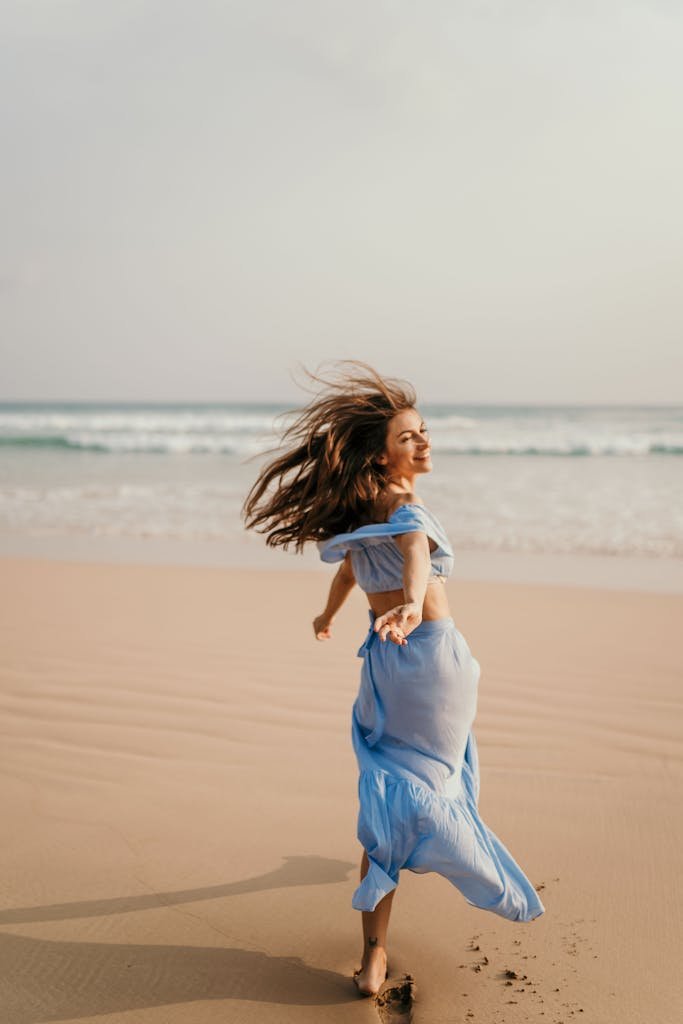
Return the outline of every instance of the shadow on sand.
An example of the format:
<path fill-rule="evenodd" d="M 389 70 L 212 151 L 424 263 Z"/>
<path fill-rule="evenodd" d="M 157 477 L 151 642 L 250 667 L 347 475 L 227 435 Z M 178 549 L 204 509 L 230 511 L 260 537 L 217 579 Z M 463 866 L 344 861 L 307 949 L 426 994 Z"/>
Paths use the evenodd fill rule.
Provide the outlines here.
<path fill-rule="evenodd" d="M 300 958 L 269 956 L 264 953 L 231 948 L 155 945 L 125 945 L 43 940 L 6 933 L 0 935 L 0 957 L 6 977 L 11 978 L 11 989 L 5 1011 L 11 1024 L 38 1024 L 194 1001 L 236 999 L 293 1006 L 325 1006 L 357 1001 L 346 976 L 306 965 Z"/>
<path fill-rule="evenodd" d="M 15 1024 L 37 1024 L 202 1000 L 236 999 L 285 1005 L 320 1006 L 356 1002 L 348 977 L 305 964 L 299 957 L 280 957 L 241 948 L 113 944 L 47 940 L 0 932 L 0 958 L 5 976 L 11 979 L 7 1020 Z M 0 925 L 69 920 L 132 912 L 292 886 L 323 885 L 345 881 L 355 863 L 316 856 L 288 856 L 280 867 L 262 875 L 222 885 L 160 893 L 12 909 L 0 912 Z"/>
<path fill-rule="evenodd" d="M 97 917 L 145 910 L 279 888 L 298 886 L 327 884 L 346 881 L 350 870 L 356 867 L 352 862 L 312 856 L 286 856 L 284 864 L 270 872 L 235 882 L 206 887 L 168 892 L 152 893 L 87 901 L 62 903 L 0 911 L 0 925 L 55 921 L 79 918 Z"/>

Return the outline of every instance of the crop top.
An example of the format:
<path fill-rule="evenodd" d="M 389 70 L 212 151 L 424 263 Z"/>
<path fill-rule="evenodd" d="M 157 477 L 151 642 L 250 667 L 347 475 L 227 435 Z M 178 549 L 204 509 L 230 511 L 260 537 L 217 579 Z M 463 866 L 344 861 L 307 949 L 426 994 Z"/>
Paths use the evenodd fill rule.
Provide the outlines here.
<path fill-rule="evenodd" d="M 352 567 L 359 586 L 368 594 L 403 589 L 403 556 L 400 549 L 393 539 L 395 535 L 423 531 L 439 545 L 430 553 L 431 569 L 428 583 L 438 582 L 450 575 L 454 562 L 453 552 L 444 530 L 435 515 L 423 505 L 416 503 L 404 503 L 393 512 L 386 522 L 364 525 L 351 532 L 338 534 L 327 540 L 317 542 L 321 560 L 328 563 L 341 562 L 350 549 Z"/>

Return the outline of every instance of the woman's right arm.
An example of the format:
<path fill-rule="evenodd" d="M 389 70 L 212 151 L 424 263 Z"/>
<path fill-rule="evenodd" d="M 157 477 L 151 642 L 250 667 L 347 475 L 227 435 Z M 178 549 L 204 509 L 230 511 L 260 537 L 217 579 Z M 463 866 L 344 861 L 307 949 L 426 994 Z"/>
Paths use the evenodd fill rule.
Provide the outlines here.
<path fill-rule="evenodd" d="M 356 581 L 354 575 L 349 551 L 347 551 L 345 558 L 333 579 L 331 584 L 327 602 L 324 612 L 313 620 L 313 628 L 317 639 L 321 640 L 331 638 L 331 626 L 338 611 L 346 600 Z"/>

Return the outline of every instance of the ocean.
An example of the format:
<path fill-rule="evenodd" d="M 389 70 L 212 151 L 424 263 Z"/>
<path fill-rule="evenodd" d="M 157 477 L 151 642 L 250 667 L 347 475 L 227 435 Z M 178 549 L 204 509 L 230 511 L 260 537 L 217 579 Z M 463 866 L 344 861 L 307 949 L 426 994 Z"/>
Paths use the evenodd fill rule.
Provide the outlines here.
<path fill-rule="evenodd" d="M 266 565 L 274 553 L 259 535 L 244 532 L 239 509 L 267 449 L 274 446 L 294 404 L 214 403 L 13 403 L 0 403 L 0 554 L 19 554 L 85 550 L 106 555 L 112 541 L 139 553 L 159 542 L 167 553 L 196 543 L 216 556 L 217 562 Z M 683 560 L 683 406 L 420 405 L 433 445 L 433 472 L 420 479 L 418 492 L 442 520 L 457 553 L 495 552 Z M 315 549 L 310 544 L 307 555 L 294 564 L 311 565 Z"/>

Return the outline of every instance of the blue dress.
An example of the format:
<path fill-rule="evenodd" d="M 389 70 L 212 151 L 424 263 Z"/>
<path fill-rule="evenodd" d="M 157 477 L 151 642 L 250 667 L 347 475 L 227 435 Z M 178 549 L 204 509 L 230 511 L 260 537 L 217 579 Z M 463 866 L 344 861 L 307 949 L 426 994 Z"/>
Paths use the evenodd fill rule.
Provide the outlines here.
<path fill-rule="evenodd" d="M 363 658 L 359 690 L 351 712 L 351 735 L 359 770 L 358 788 L 359 806 L 357 835 L 368 856 L 369 870 L 353 894 L 352 907 L 371 912 L 385 895 L 397 887 L 400 869 L 441 874 L 459 889 L 469 904 L 514 921 L 531 921 L 546 910 L 534 887 L 498 837 L 486 825 L 478 814 L 479 782 L 478 752 L 472 726 L 476 713 L 480 666 L 451 617 L 423 621 L 408 636 L 405 647 L 381 640 L 374 631 L 374 615 L 369 608 L 369 631 L 357 654 Z M 407 503 L 398 507 L 385 523 L 371 524 L 317 543 L 323 562 L 341 561 L 349 550 L 356 580 L 364 591 L 372 593 L 402 588 L 403 556 L 393 537 L 408 532 L 424 531 L 437 545 L 432 552 L 429 584 L 437 584 L 452 572 L 453 554 L 447 537 L 436 516 L 420 503 Z"/>

